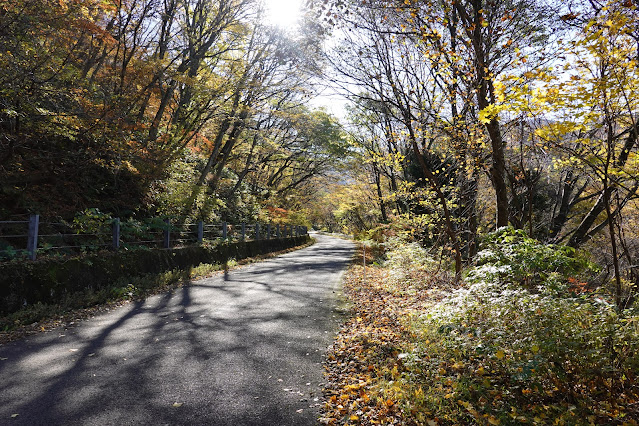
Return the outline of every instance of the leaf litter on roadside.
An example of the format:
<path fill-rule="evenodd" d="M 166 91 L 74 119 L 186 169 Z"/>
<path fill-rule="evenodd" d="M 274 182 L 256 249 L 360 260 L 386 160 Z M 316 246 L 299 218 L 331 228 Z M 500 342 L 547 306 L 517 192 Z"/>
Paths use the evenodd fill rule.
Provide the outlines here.
<path fill-rule="evenodd" d="M 403 367 L 401 352 L 405 341 L 410 338 L 411 333 L 397 318 L 397 312 L 408 312 L 416 308 L 415 304 L 427 303 L 422 299 L 409 299 L 385 290 L 383 284 L 388 277 L 387 271 L 377 267 L 367 267 L 365 275 L 362 267 L 357 262 L 346 274 L 344 280 L 344 292 L 352 306 L 352 317 L 344 323 L 336 339 L 327 354 L 325 363 L 327 383 L 324 389 L 325 402 L 320 420 L 321 424 L 334 425 L 402 425 L 411 424 L 396 401 L 386 396 L 384 391 L 377 384 L 381 379 L 390 380 L 401 374 Z"/>

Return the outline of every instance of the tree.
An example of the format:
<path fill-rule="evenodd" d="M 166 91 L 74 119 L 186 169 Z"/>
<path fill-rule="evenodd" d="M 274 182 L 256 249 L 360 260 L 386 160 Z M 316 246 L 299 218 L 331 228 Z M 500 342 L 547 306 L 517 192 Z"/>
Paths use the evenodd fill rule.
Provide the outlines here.
<path fill-rule="evenodd" d="M 556 159 L 566 167 L 566 182 L 571 182 L 561 203 L 560 214 L 562 218 L 555 223 L 565 225 L 569 212 L 578 203 L 583 204 L 590 203 L 588 209 L 579 217 L 572 229 L 564 229 L 563 236 L 571 246 L 578 247 L 604 228 L 608 232 L 614 273 L 616 302 L 620 308 L 624 304 L 619 249 L 620 225 L 623 209 L 636 196 L 639 185 L 636 172 L 637 128 L 636 119 L 639 77 L 636 67 L 637 50 L 636 41 L 631 35 L 634 28 L 634 9 L 621 5 L 612 4 L 609 8 L 596 14 L 565 48 L 566 61 L 563 69 L 569 78 L 561 78 L 544 71 L 528 74 L 536 80 L 535 84 L 506 89 L 506 85 L 501 85 L 499 90 L 505 101 L 503 108 L 516 109 L 537 115 L 552 114 L 552 118 L 534 134 L 560 158 Z M 575 192 L 587 195 L 569 203 L 570 193 L 575 191 L 576 174 L 588 176 L 587 182 Z M 560 226 L 554 226 L 554 231 L 560 231 Z"/>

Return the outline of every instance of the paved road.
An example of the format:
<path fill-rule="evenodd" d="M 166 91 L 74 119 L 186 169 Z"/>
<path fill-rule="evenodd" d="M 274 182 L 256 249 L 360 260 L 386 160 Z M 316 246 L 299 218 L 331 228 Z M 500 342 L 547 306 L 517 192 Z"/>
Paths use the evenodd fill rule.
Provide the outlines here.
<path fill-rule="evenodd" d="M 0 346 L 0 425 L 152 425 L 314 425 L 317 421 L 322 375 L 321 359 L 336 330 L 335 293 L 341 275 L 352 255 L 352 242 L 319 235 L 316 244 L 308 248 L 193 283 L 172 293 L 152 297 L 144 302 L 133 303 L 67 329 L 59 329 Z"/>

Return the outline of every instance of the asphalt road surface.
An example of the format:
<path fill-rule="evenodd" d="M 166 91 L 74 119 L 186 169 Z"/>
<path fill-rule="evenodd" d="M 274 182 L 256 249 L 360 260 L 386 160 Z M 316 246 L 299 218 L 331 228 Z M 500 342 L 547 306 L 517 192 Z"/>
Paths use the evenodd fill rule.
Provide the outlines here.
<path fill-rule="evenodd" d="M 192 283 L 171 293 L 154 296 L 143 302 L 132 303 L 87 321 L 0 346 L 0 425 L 264 425 L 317 425 L 323 376 L 322 357 L 334 334 L 339 316 L 335 310 L 339 280 L 353 253 L 352 242 L 325 236 L 317 236 L 317 243 L 313 246 Z"/>

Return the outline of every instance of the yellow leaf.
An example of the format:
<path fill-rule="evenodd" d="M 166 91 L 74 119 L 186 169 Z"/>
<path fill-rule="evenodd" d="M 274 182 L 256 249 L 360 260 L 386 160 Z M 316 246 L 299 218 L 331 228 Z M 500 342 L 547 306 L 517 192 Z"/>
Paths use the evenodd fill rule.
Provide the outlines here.
<path fill-rule="evenodd" d="M 358 421 L 359 419 L 360 418 L 356 415 L 355 414 L 351 415 L 349 419 L 352 421 Z"/>
<path fill-rule="evenodd" d="M 497 358 L 501 360 L 502 359 L 505 357 L 505 354 L 503 350 L 498 350 L 495 355 Z"/>
<path fill-rule="evenodd" d="M 533 353 L 537 353 L 539 350 L 540 349 L 538 345 L 534 344 L 536 345 L 533 345 L 531 349 Z"/>
<path fill-rule="evenodd" d="M 172 404 L 173 407 L 178 408 L 182 406 L 184 404 L 182 403 L 176 402 Z"/>

